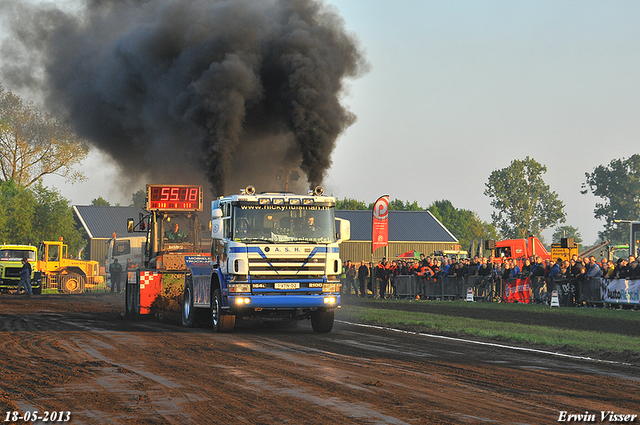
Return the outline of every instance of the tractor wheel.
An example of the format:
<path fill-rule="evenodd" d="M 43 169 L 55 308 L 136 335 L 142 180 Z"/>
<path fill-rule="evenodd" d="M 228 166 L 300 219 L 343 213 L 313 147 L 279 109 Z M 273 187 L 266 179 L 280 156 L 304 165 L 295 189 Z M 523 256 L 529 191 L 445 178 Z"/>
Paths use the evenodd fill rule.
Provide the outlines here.
<path fill-rule="evenodd" d="M 68 294 L 73 294 L 82 293 L 84 289 L 85 279 L 82 275 L 74 274 L 66 275 L 60 276 L 60 280 L 61 288 L 62 292 Z"/>
<path fill-rule="evenodd" d="M 128 284 L 125 287 L 125 314 L 129 316 L 134 315 L 138 313 L 135 308 L 135 293 L 133 289 L 138 287 L 136 286 Z"/>

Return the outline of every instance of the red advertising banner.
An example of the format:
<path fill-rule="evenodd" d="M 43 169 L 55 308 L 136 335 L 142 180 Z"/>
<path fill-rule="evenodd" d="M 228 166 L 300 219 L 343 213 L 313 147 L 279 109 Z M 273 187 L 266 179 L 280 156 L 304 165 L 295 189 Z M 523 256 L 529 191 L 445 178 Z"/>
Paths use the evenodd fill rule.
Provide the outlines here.
<path fill-rule="evenodd" d="M 383 195 L 375 202 L 373 210 L 372 229 L 372 254 L 379 248 L 388 245 L 388 226 L 389 204 L 389 195 Z"/>
<path fill-rule="evenodd" d="M 506 281 L 504 281 L 504 294 L 503 298 L 505 302 L 516 303 L 531 303 L 531 297 L 530 282 L 528 277 L 524 279 L 517 279 Z"/>

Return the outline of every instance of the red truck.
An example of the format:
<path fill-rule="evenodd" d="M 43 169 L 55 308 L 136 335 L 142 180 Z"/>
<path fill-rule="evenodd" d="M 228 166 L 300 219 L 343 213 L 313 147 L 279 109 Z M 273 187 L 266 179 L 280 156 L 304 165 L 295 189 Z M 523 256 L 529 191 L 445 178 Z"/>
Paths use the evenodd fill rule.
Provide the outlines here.
<path fill-rule="evenodd" d="M 564 260 L 570 260 L 571 256 L 578 253 L 578 245 L 570 238 L 562 239 L 561 243 L 557 243 L 551 244 L 551 253 L 548 252 L 540 240 L 535 237 L 531 236 L 525 239 L 508 239 L 496 242 L 488 241 L 488 249 L 493 250 L 493 263 L 501 263 L 506 259 L 516 260 L 521 267 L 524 258 L 529 258 L 533 256 L 539 256 L 544 260 L 551 260 L 555 261 L 558 257 Z"/>
<path fill-rule="evenodd" d="M 540 240 L 535 237 L 531 236 L 525 239 L 508 239 L 496 242 L 493 251 L 493 263 L 501 263 L 506 259 L 512 259 L 517 261 L 520 266 L 525 258 L 529 258 L 533 256 L 539 256 L 544 260 L 551 259 L 551 255 L 546 249 Z"/>

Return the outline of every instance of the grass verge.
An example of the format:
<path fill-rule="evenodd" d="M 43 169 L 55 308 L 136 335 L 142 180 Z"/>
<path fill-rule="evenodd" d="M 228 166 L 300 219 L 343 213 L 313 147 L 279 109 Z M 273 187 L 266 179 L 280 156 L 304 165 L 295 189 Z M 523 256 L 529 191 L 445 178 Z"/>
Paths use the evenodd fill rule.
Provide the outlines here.
<path fill-rule="evenodd" d="M 438 302 L 429 304 L 437 313 L 385 308 L 374 302 L 366 305 L 346 305 L 339 311 L 339 319 L 356 322 L 398 328 L 411 331 L 504 342 L 550 350 L 559 349 L 565 352 L 588 354 L 618 353 L 625 354 L 624 358 L 640 358 L 640 341 L 637 337 L 614 333 L 518 323 L 506 320 L 492 320 L 464 317 L 448 314 L 438 314 Z M 526 315 L 547 314 L 558 314 L 581 317 L 595 316 L 605 321 L 609 318 L 619 318 L 621 313 L 640 326 L 640 314 L 630 311 L 626 312 L 604 309 L 563 309 L 562 313 L 542 306 L 521 305 L 456 303 L 463 316 L 467 309 L 489 309 L 494 311 L 497 318 L 503 316 L 502 312 L 527 310 Z"/>

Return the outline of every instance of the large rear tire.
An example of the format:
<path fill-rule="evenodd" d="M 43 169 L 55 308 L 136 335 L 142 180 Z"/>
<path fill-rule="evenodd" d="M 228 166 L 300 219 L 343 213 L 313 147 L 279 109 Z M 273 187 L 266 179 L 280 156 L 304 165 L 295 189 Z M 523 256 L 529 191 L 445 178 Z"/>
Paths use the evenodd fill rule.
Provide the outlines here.
<path fill-rule="evenodd" d="M 222 313 L 222 301 L 221 294 L 219 289 L 215 289 L 212 295 L 211 300 L 211 321 L 214 332 L 229 332 L 233 331 L 235 324 L 235 315 L 226 315 Z"/>
<path fill-rule="evenodd" d="M 127 283 L 125 286 L 125 313 L 130 316 L 134 315 L 139 313 L 139 309 L 137 312 L 135 307 L 136 305 L 136 296 L 134 288 L 138 288 L 137 284 L 135 285 Z"/>
<path fill-rule="evenodd" d="M 319 309 L 311 314 L 311 322 L 313 330 L 318 333 L 326 333 L 331 332 L 334 322 L 334 316 L 335 310 Z"/>
<path fill-rule="evenodd" d="M 60 276 L 60 283 L 62 292 L 68 294 L 76 294 L 84 292 L 85 280 L 83 276 L 76 274 L 69 274 Z"/>

